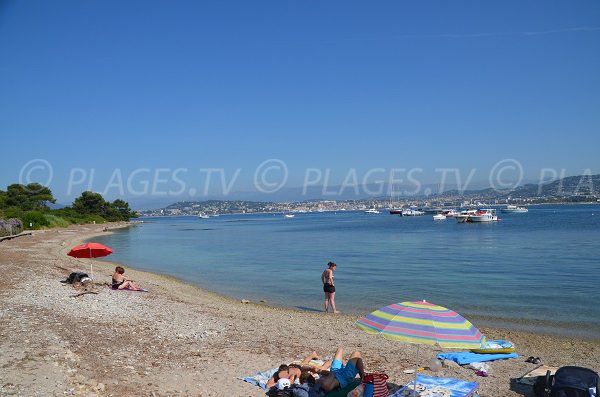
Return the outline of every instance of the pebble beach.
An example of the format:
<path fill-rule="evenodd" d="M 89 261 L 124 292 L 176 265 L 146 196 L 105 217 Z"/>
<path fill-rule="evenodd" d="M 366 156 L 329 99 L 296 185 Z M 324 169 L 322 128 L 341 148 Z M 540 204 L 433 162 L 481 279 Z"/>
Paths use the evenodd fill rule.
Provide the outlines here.
<path fill-rule="evenodd" d="M 116 264 L 105 261 L 94 261 L 94 283 L 85 287 L 60 283 L 73 271 L 89 271 L 91 260 L 70 258 L 66 254 L 70 248 L 94 236 L 109 233 L 111 229 L 129 226 L 123 223 L 108 225 L 83 225 L 66 228 L 35 231 L 31 234 L 0 243 L 0 396 L 264 396 L 264 390 L 239 379 L 279 365 L 300 359 L 314 350 L 324 357 L 332 355 L 337 346 L 343 346 L 348 356 L 354 349 L 362 352 L 368 372 L 386 372 L 392 392 L 409 382 L 414 376 L 403 372 L 416 366 L 416 346 L 365 333 L 354 326 L 355 316 L 301 311 L 272 307 L 266 302 L 252 302 L 230 299 L 167 276 L 137 271 L 125 264 L 126 276 L 149 289 L 150 293 L 114 291 L 107 287 Z M 514 341 L 519 358 L 491 362 L 487 378 L 477 376 L 474 370 L 456 365 L 445 366 L 438 371 L 422 370 L 425 375 L 451 377 L 480 384 L 476 394 L 480 396 L 534 396 L 531 387 L 517 383 L 517 379 L 537 365 L 524 361 L 528 356 L 540 357 L 543 363 L 551 366 L 576 365 L 600 371 L 600 338 L 585 340 L 511 330 L 478 327 L 488 338 Z M 438 347 L 420 346 L 421 366 L 425 366 L 436 354 L 449 351 Z"/>

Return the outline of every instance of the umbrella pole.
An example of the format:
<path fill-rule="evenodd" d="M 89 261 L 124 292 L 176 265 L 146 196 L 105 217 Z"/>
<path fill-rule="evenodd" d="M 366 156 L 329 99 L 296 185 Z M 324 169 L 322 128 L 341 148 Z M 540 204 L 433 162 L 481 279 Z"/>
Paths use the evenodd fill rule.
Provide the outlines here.
<path fill-rule="evenodd" d="M 92 281 L 94 279 L 93 274 L 93 262 L 90 262 L 91 273 L 91 277 Z M 93 261 L 92 256 L 92 250 L 90 247 L 89 251 L 90 249 L 90 259 L 92 259 Z"/>
<path fill-rule="evenodd" d="M 421 345 L 417 344 L 416 364 L 415 373 L 415 377 L 413 391 L 413 397 L 417 396 L 416 395 L 417 382 L 417 378 L 419 367 L 419 352 L 420 346 Z"/>

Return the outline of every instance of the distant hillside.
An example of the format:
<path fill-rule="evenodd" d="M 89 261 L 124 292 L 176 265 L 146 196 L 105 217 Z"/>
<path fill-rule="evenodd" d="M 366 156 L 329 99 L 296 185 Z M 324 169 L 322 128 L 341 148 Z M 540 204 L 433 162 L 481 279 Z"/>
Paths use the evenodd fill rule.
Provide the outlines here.
<path fill-rule="evenodd" d="M 585 175 L 566 177 L 555 181 L 536 184 L 527 184 L 518 187 L 512 190 L 497 190 L 489 188 L 478 190 L 468 190 L 461 193 L 457 190 L 451 190 L 435 196 L 461 196 L 467 198 L 480 197 L 501 199 L 509 197 L 513 198 L 530 199 L 537 199 L 550 198 L 554 200 L 578 197 L 600 197 L 600 174 L 596 175 Z"/>
<path fill-rule="evenodd" d="M 576 196 L 596 196 L 600 195 L 600 174 L 596 175 L 584 175 L 568 177 L 544 184 L 527 184 L 519 187 L 509 194 L 513 197 L 553 197 L 558 198 Z"/>

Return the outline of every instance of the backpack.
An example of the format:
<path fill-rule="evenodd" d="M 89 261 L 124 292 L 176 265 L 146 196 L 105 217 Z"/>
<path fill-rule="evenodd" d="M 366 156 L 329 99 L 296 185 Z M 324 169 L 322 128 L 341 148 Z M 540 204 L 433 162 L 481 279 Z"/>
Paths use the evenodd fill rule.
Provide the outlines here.
<path fill-rule="evenodd" d="M 272 397 L 293 397 L 293 390 L 294 386 L 290 387 L 286 387 L 280 391 L 276 386 L 272 386 L 267 393 L 267 396 Z"/>
<path fill-rule="evenodd" d="M 534 385 L 534 392 L 536 396 L 545 397 L 596 397 L 600 389 L 600 379 L 597 373 L 590 369 L 576 366 L 566 366 L 558 369 L 553 377 L 549 372 L 545 376 L 539 377 Z"/>
<path fill-rule="evenodd" d="M 65 283 L 71 284 L 75 283 L 80 282 L 85 278 L 89 278 L 88 274 L 83 272 L 72 272 L 67 278 L 64 282 Z"/>

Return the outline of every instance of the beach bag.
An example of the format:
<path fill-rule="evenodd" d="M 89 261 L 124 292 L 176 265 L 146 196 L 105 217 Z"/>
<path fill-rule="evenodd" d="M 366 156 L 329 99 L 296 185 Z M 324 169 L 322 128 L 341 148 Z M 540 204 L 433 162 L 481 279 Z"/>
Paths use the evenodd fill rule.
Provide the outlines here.
<path fill-rule="evenodd" d="M 389 393 L 387 382 L 388 376 L 383 373 L 373 373 L 371 374 L 366 374 L 363 379 L 363 383 L 365 384 L 365 397 L 371 397 L 370 395 L 371 384 L 373 388 L 372 397 L 388 397 Z"/>
<path fill-rule="evenodd" d="M 81 272 L 72 272 L 67 278 L 64 282 L 70 284 L 81 282 L 85 279 L 89 279 L 89 277 L 87 273 Z"/>
<path fill-rule="evenodd" d="M 597 397 L 600 383 L 598 374 L 593 370 L 586 368 L 574 366 L 566 366 L 558 369 L 555 374 L 550 389 L 549 397 Z"/>

